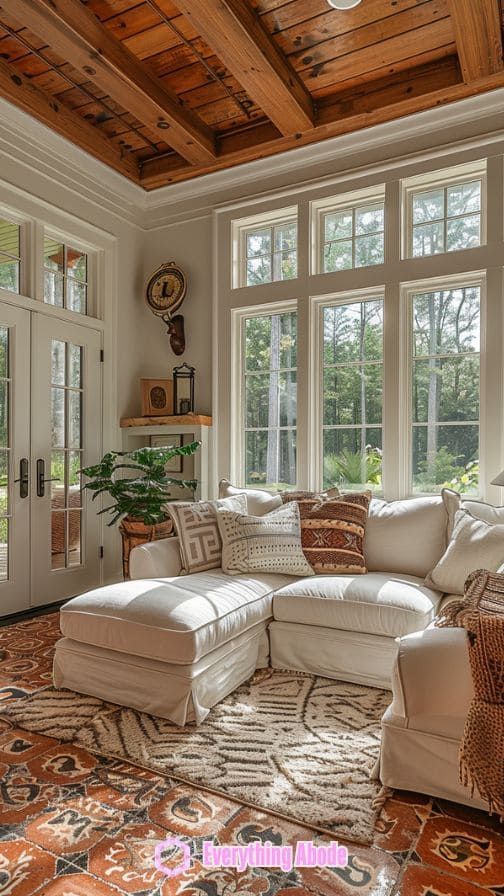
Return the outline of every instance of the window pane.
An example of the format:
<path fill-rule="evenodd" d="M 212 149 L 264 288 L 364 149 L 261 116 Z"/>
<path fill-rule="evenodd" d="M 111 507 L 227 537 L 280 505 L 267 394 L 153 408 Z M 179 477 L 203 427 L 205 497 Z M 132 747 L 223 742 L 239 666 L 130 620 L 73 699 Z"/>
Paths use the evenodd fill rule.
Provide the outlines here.
<path fill-rule="evenodd" d="M 430 428 L 423 425 L 413 428 L 413 485 L 414 491 L 438 493 L 442 487 L 450 487 L 465 493 L 477 493 L 479 480 L 478 460 L 479 454 L 479 425 L 456 426 L 442 425 Z"/>
<path fill-rule="evenodd" d="M 275 228 L 275 251 L 296 250 L 297 246 L 297 224 L 293 222 L 283 225 L 277 225 Z"/>
<path fill-rule="evenodd" d="M 444 252 L 444 226 L 443 222 L 428 224 L 418 225 L 413 228 L 413 256 L 417 257 L 442 253 Z"/>
<path fill-rule="evenodd" d="M 87 287 L 84 283 L 68 278 L 67 283 L 66 307 L 70 310 L 80 313 L 85 314 L 87 309 Z"/>
<path fill-rule="evenodd" d="M 283 280 L 292 279 L 297 276 L 297 254 L 294 250 L 289 252 L 275 253 L 274 258 L 274 280 Z"/>
<path fill-rule="evenodd" d="M 480 287 L 467 287 L 415 295 L 413 301 L 413 339 L 414 355 L 432 355 L 479 351 L 480 343 Z"/>
<path fill-rule="evenodd" d="M 381 360 L 383 351 L 383 307 L 382 300 L 374 301 L 357 302 L 349 304 L 324 307 L 323 328 L 323 341 L 324 363 L 329 364 L 343 363 L 353 361 L 362 361 Z"/>
<path fill-rule="evenodd" d="M 379 203 L 355 209 L 355 231 L 356 235 L 360 235 L 379 232 L 384 230 L 384 207 L 382 203 Z"/>
<path fill-rule="evenodd" d="M 9 452 L 5 449 L 0 451 L 0 517 L 8 514 L 9 510 L 9 503 L 8 499 L 9 495 Z"/>
<path fill-rule="evenodd" d="M 414 367 L 413 396 L 413 421 L 421 423 L 428 421 L 430 416 L 437 421 L 450 421 L 479 420 L 479 401 L 480 369 L 479 354 L 473 357 L 453 358 L 435 358 L 428 361 L 416 361 Z"/>
<path fill-rule="evenodd" d="M 249 286 L 262 284 L 271 282 L 272 278 L 271 261 L 271 257 L 269 256 L 262 258 L 252 258 L 247 263 L 247 285 Z"/>
<path fill-rule="evenodd" d="M 444 216 L 444 189 L 438 189 L 414 194 L 413 197 L 413 224 L 419 224 L 430 221 L 442 219 Z"/>
<path fill-rule="evenodd" d="M 77 448 L 81 448 L 81 404 L 82 392 L 67 391 L 68 401 L 68 447 Z"/>
<path fill-rule="evenodd" d="M 279 422 L 281 427 L 291 427 L 296 426 L 297 420 L 297 373 L 293 371 L 279 374 Z"/>
<path fill-rule="evenodd" d="M 481 181 L 471 182 L 447 187 L 447 213 L 448 217 L 458 216 L 480 211 L 481 207 Z"/>
<path fill-rule="evenodd" d="M 325 243 L 334 240 L 339 240 L 352 237 L 353 217 L 351 209 L 346 211 L 332 213 L 324 215 L 324 235 Z"/>
<path fill-rule="evenodd" d="M 323 440 L 323 463 L 324 475 L 323 484 L 325 489 L 334 486 L 357 490 L 361 488 L 379 491 L 381 487 L 382 449 L 382 428 L 370 429 L 356 427 L 347 429 L 325 430 Z"/>
<path fill-rule="evenodd" d="M 324 272 L 329 272 L 341 270 L 351 269 L 353 264 L 352 253 L 352 240 L 337 242 L 327 244 L 324 248 Z"/>
<path fill-rule="evenodd" d="M 384 238 L 383 234 L 374 234 L 367 236 L 357 237 L 355 241 L 355 267 L 361 267 L 384 263 Z"/>
<path fill-rule="evenodd" d="M 0 288 L 7 289 L 18 294 L 19 290 L 19 271 L 20 267 L 19 262 L 10 260 L 7 256 L 0 254 Z"/>
<path fill-rule="evenodd" d="M 447 251 L 454 251 L 466 249 L 480 245 L 481 240 L 480 235 L 480 215 L 474 215 L 447 221 L 447 233 L 446 237 L 447 243 Z"/>
<path fill-rule="evenodd" d="M 82 347 L 77 345 L 69 344 L 68 347 L 68 354 L 69 368 L 67 372 L 67 385 L 76 388 L 80 388 L 82 384 L 81 375 Z"/>
<path fill-rule="evenodd" d="M 52 409 L 51 413 L 52 429 L 52 446 L 55 448 L 65 448 L 65 392 L 63 388 L 56 388 L 52 387 Z"/>
<path fill-rule="evenodd" d="M 246 377 L 245 394 L 245 405 L 246 409 L 245 422 L 246 427 L 253 428 L 262 428 L 268 426 L 268 402 L 270 386 L 274 389 L 278 388 L 272 382 L 271 374 L 267 373 L 265 374 L 253 374 Z M 279 374 L 275 374 L 275 381 Z"/>
<path fill-rule="evenodd" d="M 9 576 L 8 563 L 8 553 L 9 521 L 6 519 L 0 519 L 0 581 L 7 581 Z"/>
<path fill-rule="evenodd" d="M 66 530 L 66 513 L 63 511 L 53 511 L 51 514 L 51 565 L 52 569 L 60 569 L 65 567 Z"/>
<path fill-rule="evenodd" d="M 20 256 L 20 227 L 16 224 L 10 222 L 0 217 L 0 254 L 6 254 L 12 257 L 19 258 Z"/>
<path fill-rule="evenodd" d="M 271 243 L 271 232 L 270 228 L 249 231 L 246 235 L 246 250 L 247 258 L 266 255 L 270 254 L 272 250 Z"/>
<path fill-rule="evenodd" d="M 44 240 L 44 268 L 63 274 L 65 270 L 64 249 L 64 245 L 55 240 L 47 237 Z"/>
<path fill-rule="evenodd" d="M 5 380 L 0 380 L 0 447 L 5 448 L 9 447 L 9 382 Z"/>
<path fill-rule="evenodd" d="M 365 365 L 343 366 L 324 370 L 323 399 L 323 425 L 355 425 L 364 422 L 368 424 L 380 424 L 382 420 L 382 364 L 369 364 Z"/>
<path fill-rule="evenodd" d="M 9 357 L 8 353 L 9 335 L 9 331 L 7 327 L 0 327 L 0 377 L 7 377 L 9 374 Z"/>
<path fill-rule="evenodd" d="M 64 386 L 65 384 L 65 343 L 54 339 L 52 342 L 51 370 L 51 379 L 53 384 Z"/>
<path fill-rule="evenodd" d="M 69 567 L 77 566 L 81 564 L 81 542 L 82 520 L 82 512 L 79 510 L 70 510 L 67 515 L 68 519 L 68 558 L 67 562 Z"/>
<path fill-rule="evenodd" d="M 479 287 L 469 287 L 438 291 L 413 297 L 413 344 L 416 357 L 430 355 L 429 360 L 413 360 L 412 381 L 412 398 L 413 420 L 413 432 L 413 487 L 415 491 L 438 492 L 445 484 L 464 492 L 478 491 L 479 406 L 480 372 L 479 348 L 480 330 Z M 458 420 L 465 425 L 456 425 Z"/>
<path fill-rule="evenodd" d="M 58 307 L 63 307 L 63 293 L 64 289 L 63 282 L 63 278 L 61 275 L 48 271 L 44 271 L 44 300 L 45 302 Z"/>
<path fill-rule="evenodd" d="M 50 485 L 51 493 L 51 510 L 61 510 L 66 506 L 65 493 L 65 451 L 51 451 L 51 466 L 50 475 L 51 481 Z"/>
<path fill-rule="evenodd" d="M 295 430 L 269 430 L 271 431 L 246 432 L 246 485 L 262 484 L 269 487 L 274 486 L 279 488 L 292 486 L 296 485 L 296 437 Z"/>
<path fill-rule="evenodd" d="M 66 274 L 71 277 L 80 281 L 87 282 L 87 255 L 79 250 L 68 247 L 67 250 L 67 259 Z"/>

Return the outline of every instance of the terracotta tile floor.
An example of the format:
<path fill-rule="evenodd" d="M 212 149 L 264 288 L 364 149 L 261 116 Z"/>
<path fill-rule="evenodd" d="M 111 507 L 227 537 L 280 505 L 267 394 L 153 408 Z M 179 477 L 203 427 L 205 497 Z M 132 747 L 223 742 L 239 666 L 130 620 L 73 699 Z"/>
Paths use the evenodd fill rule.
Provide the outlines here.
<path fill-rule="evenodd" d="M 10 702 L 50 684 L 53 646 L 59 632 L 57 613 L 0 628 L 0 648 L 6 650 L 0 668 L 0 896 L 115 896 L 127 894 L 142 896 L 305 896 L 478 896 L 504 894 L 504 826 L 486 814 L 414 794 L 395 793 L 385 806 L 372 847 L 349 844 L 350 862 L 346 869 L 260 870 L 207 870 L 198 862 L 202 840 L 213 837 L 221 843 L 246 843 L 260 839 L 283 845 L 314 837 L 311 831 L 270 815 L 106 757 L 92 755 L 72 745 L 14 728 L 1 718 L 1 703 Z M 154 846 L 171 835 L 191 841 L 194 865 L 185 875 L 170 878 L 156 870 L 153 861 Z M 177 855 L 163 854 L 166 864 L 177 862 Z"/>

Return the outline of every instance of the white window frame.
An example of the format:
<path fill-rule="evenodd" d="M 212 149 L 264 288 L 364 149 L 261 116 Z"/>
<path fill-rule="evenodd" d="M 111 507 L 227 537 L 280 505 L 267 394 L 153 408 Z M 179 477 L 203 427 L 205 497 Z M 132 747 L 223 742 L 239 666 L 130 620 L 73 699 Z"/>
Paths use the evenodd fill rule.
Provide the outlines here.
<path fill-rule="evenodd" d="M 44 226 L 41 233 L 40 248 L 42 255 L 40 261 L 39 294 L 38 298 L 46 305 L 51 306 L 51 303 L 45 302 L 45 274 L 46 268 L 44 262 L 44 239 L 52 239 L 65 247 L 65 257 L 68 246 L 86 255 L 87 272 L 86 287 L 86 311 L 82 313 L 66 307 L 54 306 L 58 311 L 67 313 L 78 320 L 89 318 L 99 319 L 101 315 L 97 300 L 98 269 L 98 260 L 99 250 L 66 232 Z M 62 276 L 65 282 L 68 278 L 65 271 Z M 66 281 L 63 287 L 66 293 Z"/>
<path fill-rule="evenodd" d="M 326 214 L 352 211 L 353 220 L 355 224 L 355 209 L 379 203 L 383 203 L 384 211 L 384 262 L 386 255 L 386 235 L 387 225 L 386 218 L 385 185 L 381 184 L 362 190 L 354 191 L 337 196 L 333 196 L 311 202 L 311 274 L 319 274 L 332 275 L 371 268 L 376 269 L 380 264 L 355 267 L 354 263 L 351 268 L 334 271 L 324 271 L 324 260 L 325 232 L 324 223 Z M 355 257 L 355 225 L 352 229 L 352 250 L 353 262 Z"/>
<path fill-rule="evenodd" d="M 317 490 L 322 489 L 324 460 L 323 453 L 323 433 L 324 429 L 323 416 L 324 376 L 323 351 L 323 309 L 328 306 L 344 305 L 381 299 L 383 307 L 383 327 L 385 335 L 386 301 L 386 294 L 385 285 L 359 290 L 353 290 L 312 297 L 310 301 L 311 307 L 311 323 L 310 327 L 312 334 L 310 353 L 310 393 L 313 407 L 312 448 L 310 460 L 311 474 L 310 478 Z M 384 435 L 386 422 L 385 415 L 385 340 L 383 336 L 383 357 L 382 361 L 383 377 L 383 401 L 381 430 Z M 382 492 L 383 486 L 384 469 L 382 470 Z"/>
<path fill-rule="evenodd" d="M 291 223 L 296 224 L 296 253 L 297 275 L 299 277 L 299 238 L 298 205 L 282 209 L 276 209 L 271 212 L 267 212 L 233 221 L 232 228 L 232 289 L 244 288 L 251 289 L 255 286 L 267 286 L 271 283 L 284 282 L 286 281 L 273 279 L 263 284 L 247 284 L 247 274 L 246 265 L 247 261 L 246 244 L 247 233 L 251 230 L 273 228 Z M 295 282 L 297 278 L 289 278 L 288 282 Z M 273 273 L 273 259 L 274 251 L 271 252 Z"/>
<path fill-rule="evenodd" d="M 434 171 L 402 181 L 402 203 L 403 211 L 401 223 L 401 231 L 402 259 L 430 258 L 438 256 L 450 255 L 469 250 L 446 250 L 442 252 L 417 256 L 413 256 L 413 198 L 414 194 L 442 189 L 445 191 L 445 211 L 446 209 L 446 188 L 472 182 L 476 180 L 481 180 L 480 235 L 480 244 L 469 249 L 478 249 L 486 245 L 487 241 L 487 159 L 440 171 Z M 440 221 L 443 223 L 445 244 L 446 238 L 447 222 L 456 218 L 449 218 L 445 215 Z"/>
<path fill-rule="evenodd" d="M 464 287 L 478 287 L 480 291 L 480 346 L 479 350 L 480 370 L 479 403 L 479 457 L 480 481 L 478 494 L 470 496 L 476 500 L 482 491 L 481 483 L 485 484 L 485 432 L 486 428 L 484 394 L 485 383 L 484 362 L 486 324 L 486 274 L 482 271 L 463 273 L 452 276 L 424 279 L 402 285 L 401 294 L 400 396 L 399 419 L 400 431 L 403 435 L 401 446 L 401 465 L 406 494 L 417 497 L 423 494 L 430 495 L 431 491 L 424 493 L 413 490 L 413 472 L 412 468 L 413 440 L 412 388 L 413 376 L 413 336 L 412 319 L 413 297 L 426 293 Z"/>
<path fill-rule="evenodd" d="M 244 337 L 245 329 L 244 324 L 247 318 L 266 317 L 286 313 L 298 312 L 298 303 L 296 299 L 287 301 L 254 305 L 231 310 L 231 425 L 231 480 L 241 487 L 245 487 L 245 458 L 246 454 L 245 441 L 245 378 L 244 372 L 245 346 Z M 296 474 L 299 479 L 298 460 Z M 296 433 L 298 429 L 298 423 L 296 423 Z"/>
<path fill-rule="evenodd" d="M 28 252 L 30 243 L 31 220 L 20 214 L 20 213 L 7 206 L 2 204 L 0 207 L 0 217 L 12 224 L 17 225 L 20 229 L 20 246 L 19 269 L 19 292 L 12 293 L 10 290 L 0 289 L 0 297 L 7 294 L 15 296 L 28 296 L 30 292 L 31 281 L 30 272 L 30 261 Z"/>

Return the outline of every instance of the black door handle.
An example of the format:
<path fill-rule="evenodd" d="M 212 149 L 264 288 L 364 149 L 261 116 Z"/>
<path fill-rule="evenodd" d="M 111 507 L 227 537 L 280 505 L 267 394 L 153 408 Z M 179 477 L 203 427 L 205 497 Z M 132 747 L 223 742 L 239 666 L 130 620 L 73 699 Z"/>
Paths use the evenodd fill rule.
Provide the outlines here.
<path fill-rule="evenodd" d="M 40 458 L 36 461 L 37 484 L 37 497 L 45 497 L 45 482 L 60 481 L 59 478 L 45 478 L 45 463 L 44 459 Z"/>
<path fill-rule="evenodd" d="M 22 458 L 20 461 L 19 475 L 18 479 L 14 480 L 15 483 L 20 483 L 20 498 L 27 498 L 29 494 L 29 462 L 27 458 Z"/>

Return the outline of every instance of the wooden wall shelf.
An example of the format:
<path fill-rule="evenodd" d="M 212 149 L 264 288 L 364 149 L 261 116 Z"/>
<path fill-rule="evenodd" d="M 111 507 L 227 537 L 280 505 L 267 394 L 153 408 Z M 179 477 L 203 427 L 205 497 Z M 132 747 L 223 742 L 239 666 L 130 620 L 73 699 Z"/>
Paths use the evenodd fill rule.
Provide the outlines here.
<path fill-rule="evenodd" d="M 212 417 L 207 415 L 189 414 L 187 415 L 151 416 L 128 418 L 122 418 L 120 424 L 121 428 L 126 428 L 144 426 L 167 426 L 174 427 L 182 425 L 186 426 L 190 425 L 212 427 Z"/>

